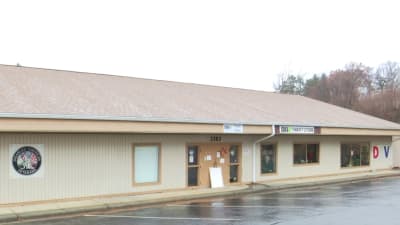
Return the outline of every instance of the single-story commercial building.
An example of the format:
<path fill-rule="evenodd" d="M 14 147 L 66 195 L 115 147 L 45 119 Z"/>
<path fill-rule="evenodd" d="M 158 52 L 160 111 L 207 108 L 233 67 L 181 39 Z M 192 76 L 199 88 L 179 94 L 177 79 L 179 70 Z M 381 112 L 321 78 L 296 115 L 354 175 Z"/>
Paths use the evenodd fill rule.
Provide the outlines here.
<path fill-rule="evenodd" d="M 394 141 L 400 134 L 400 125 L 377 118 L 304 97 L 250 90 L 107 75 L 2 65 L 0 65 L 0 204 L 7 204 L 83 198 L 102 196 L 127 195 L 198 188 L 210 188 L 210 168 L 221 168 L 223 185 L 233 185 L 262 182 L 267 183 L 275 180 L 392 169 L 398 163 Z"/>

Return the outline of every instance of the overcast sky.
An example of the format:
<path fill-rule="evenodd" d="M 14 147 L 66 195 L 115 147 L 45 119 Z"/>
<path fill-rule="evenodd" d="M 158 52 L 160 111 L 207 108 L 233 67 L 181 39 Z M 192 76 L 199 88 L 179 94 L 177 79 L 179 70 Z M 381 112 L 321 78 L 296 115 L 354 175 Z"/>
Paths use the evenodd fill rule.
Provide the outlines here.
<path fill-rule="evenodd" d="M 388 60 L 400 62 L 400 7 L 396 0 L 357 1 L 351 0 L 315 1 L 305 0 L 253 1 L 249 0 L 235 1 L 206 0 L 196 1 L 185 0 L 179 1 L 170 0 L 156 1 L 147 0 L 137 1 L 86 1 L 82 0 L 76 1 L 5 0 L 0 2 L 0 64 L 19 64 L 26 66 L 102 73 L 198 83 L 272 91 L 274 82 L 278 73 L 287 72 L 306 74 L 326 72 L 342 67 L 350 61 L 361 62 L 370 66 L 375 66 Z"/>

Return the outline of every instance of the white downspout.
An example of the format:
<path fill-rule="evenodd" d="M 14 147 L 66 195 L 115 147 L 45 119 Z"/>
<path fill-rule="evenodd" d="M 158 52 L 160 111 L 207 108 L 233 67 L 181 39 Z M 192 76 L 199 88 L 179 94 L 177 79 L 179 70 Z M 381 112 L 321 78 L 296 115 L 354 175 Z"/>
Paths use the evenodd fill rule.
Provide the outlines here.
<path fill-rule="evenodd" d="M 272 128 L 272 134 L 268 136 L 267 136 L 255 141 L 253 144 L 253 175 L 252 182 L 253 184 L 256 183 L 256 145 L 261 142 L 271 138 L 275 136 L 275 126 L 273 123 Z"/>

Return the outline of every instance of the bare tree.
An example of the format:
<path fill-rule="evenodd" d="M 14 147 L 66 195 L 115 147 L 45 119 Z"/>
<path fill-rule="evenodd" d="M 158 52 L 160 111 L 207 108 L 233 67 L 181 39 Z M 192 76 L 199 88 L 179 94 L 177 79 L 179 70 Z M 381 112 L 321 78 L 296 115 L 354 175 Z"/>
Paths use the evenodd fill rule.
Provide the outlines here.
<path fill-rule="evenodd" d="M 381 64 L 377 69 L 375 73 L 374 80 L 374 84 L 377 90 L 382 92 L 386 89 L 394 89 L 399 88 L 400 84 L 400 65 L 396 62 L 388 61 L 388 62 Z"/>
<path fill-rule="evenodd" d="M 392 121 L 400 123 L 400 67 L 399 63 L 389 61 L 380 65 L 376 70 L 359 63 L 353 63 L 347 64 L 344 68 L 333 71 L 327 76 L 323 74 L 322 76 L 315 75 L 311 78 L 304 81 L 303 77 L 287 74 L 279 74 L 275 89 L 282 93 L 297 94 L 304 95 L 319 100 L 351 109 Z"/>
<path fill-rule="evenodd" d="M 356 104 L 355 110 L 368 114 L 388 120 L 400 123 L 400 89 L 389 89 L 382 92 L 377 93 L 373 95 L 361 98 L 357 105 Z"/>
<path fill-rule="evenodd" d="M 308 97 L 312 98 L 326 102 L 330 102 L 330 95 L 328 87 L 328 81 L 327 77 L 324 73 L 320 76 L 319 76 L 315 74 L 312 78 L 306 80 L 304 90 L 304 95 Z"/>
<path fill-rule="evenodd" d="M 330 95 L 330 102 L 336 105 L 348 108 L 353 108 L 357 103 L 360 97 L 361 96 L 368 95 L 372 92 L 371 68 L 365 66 L 361 64 L 352 63 L 347 65 L 346 65 L 344 69 L 340 69 L 332 72 L 331 73 L 328 79 L 328 87 Z"/>

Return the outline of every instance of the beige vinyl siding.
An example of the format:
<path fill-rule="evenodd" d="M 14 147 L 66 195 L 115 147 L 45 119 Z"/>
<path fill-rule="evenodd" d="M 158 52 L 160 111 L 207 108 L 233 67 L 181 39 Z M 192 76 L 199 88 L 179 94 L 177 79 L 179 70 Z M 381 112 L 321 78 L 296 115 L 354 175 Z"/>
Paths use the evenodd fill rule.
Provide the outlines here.
<path fill-rule="evenodd" d="M 208 142 L 210 136 L 206 135 L 134 135 L 112 134 L 3 134 L 0 137 L 0 192 L 0 204 L 55 199 L 74 198 L 101 195 L 142 192 L 169 189 L 180 189 L 186 187 L 186 157 L 185 152 L 186 144 L 192 142 Z M 160 143 L 162 147 L 161 162 L 161 184 L 146 186 L 132 186 L 132 147 L 134 143 Z M 44 144 L 45 152 L 43 164 L 45 169 L 43 178 L 12 179 L 9 175 L 9 150 L 10 144 Z M 222 137 L 225 142 L 231 141 L 251 143 L 250 137 L 232 135 Z M 248 172 L 244 172 L 243 176 L 248 180 L 252 175 Z M 247 171 L 251 171 L 251 164 L 243 167 Z"/>
<path fill-rule="evenodd" d="M 102 135 L 34 135 L 30 134 L 16 135 L 3 135 L 0 136 L 1 148 L 1 158 L 7 160 L 5 165 L 1 165 L 1 175 L 6 177 L 5 182 L 1 184 L 1 202 L 14 202 L 44 200 L 49 198 L 64 198 L 88 195 L 97 195 L 107 193 L 122 192 L 126 183 L 129 184 L 129 180 L 119 179 L 119 177 L 129 176 L 130 171 L 127 163 L 130 158 L 129 150 L 129 146 L 125 145 L 126 141 L 126 137 L 122 136 Z M 9 163 L 8 146 L 15 143 L 18 144 L 44 144 L 45 151 L 44 160 L 44 178 L 12 179 L 8 177 Z"/>
<path fill-rule="evenodd" d="M 62 134 L 0 133 L 0 204 L 86 197 L 91 196 L 145 192 L 186 188 L 186 144 L 191 143 L 210 143 L 210 135 L 175 135 L 151 134 L 147 135 L 121 134 Z M 265 175 L 260 175 L 260 152 L 257 146 L 256 159 L 257 182 L 298 177 L 313 176 L 392 168 L 393 162 L 393 148 L 391 150 L 389 159 L 383 158 L 373 159 L 371 150 L 371 163 L 370 167 L 352 168 L 340 168 L 340 142 L 359 141 L 370 142 L 371 146 L 391 143 L 391 137 L 365 137 L 335 136 L 331 137 L 317 136 L 279 136 L 269 140 L 277 145 L 277 174 Z M 153 185 L 139 186 L 132 185 L 132 146 L 138 143 L 160 143 L 162 148 L 161 161 L 161 183 Z M 45 149 L 44 162 L 44 178 L 12 179 L 9 174 L 9 149 L 11 144 L 43 144 Z M 256 135 L 221 135 L 223 143 L 242 143 L 241 179 L 243 183 L 250 183 L 252 179 L 252 142 L 264 136 Z M 320 142 L 320 161 L 318 165 L 293 166 L 293 142 Z"/>
<path fill-rule="evenodd" d="M 391 137 L 377 137 L 338 136 L 278 136 L 269 141 L 273 143 L 278 143 L 277 150 L 278 159 L 277 160 L 277 173 L 266 176 L 259 173 L 257 175 L 257 181 L 265 181 L 298 177 L 316 176 L 337 174 L 344 173 L 349 173 L 363 171 L 369 171 L 383 169 L 391 169 L 393 166 L 393 149 L 390 150 L 389 157 L 385 159 L 383 149 L 381 150 L 379 159 L 374 159 L 372 156 L 372 147 L 375 145 L 383 146 L 384 145 L 391 145 Z M 340 144 L 347 142 L 365 142 L 370 143 L 370 166 L 363 167 L 341 168 L 340 163 L 341 159 Z M 293 165 L 293 143 L 305 143 L 308 142 L 319 142 L 319 163 L 313 164 Z M 258 158 L 257 163 L 257 171 L 260 171 L 260 161 Z M 260 156 L 260 149 L 258 146 L 257 151 L 257 155 Z"/>
<path fill-rule="evenodd" d="M 400 167 L 400 136 L 394 136 L 393 138 L 393 142 L 392 147 L 391 147 L 394 153 L 393 158 L 394 156 L 393 161 L 394 167 Z"/>
<path fill-rule="evenodd" d="M 0 118 L 0 132 L 15 132 L 50 133 L 103 133 L 107 134 L 114 133 L 138 133 L 157 134 L 161 133 L 166 134 L 224 134 L 223 124 L 190 123 L 156 122 L 123 121 L 113 120 L 91 120 L 57 119 L 45 119 L 11 118 Z M 273 128 L 269 125 L 243 125 L 243 134 L 270 134 Z"/>

